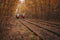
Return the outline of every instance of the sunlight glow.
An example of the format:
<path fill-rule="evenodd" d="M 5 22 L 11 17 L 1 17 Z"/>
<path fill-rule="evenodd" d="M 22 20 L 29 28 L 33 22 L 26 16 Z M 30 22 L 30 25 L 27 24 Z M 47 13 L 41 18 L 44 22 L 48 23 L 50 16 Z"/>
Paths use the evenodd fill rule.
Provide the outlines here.
<path fill-rule="evenodd" d="M 18 11 L 18 9 L 16 9 L 16 14 Z"/>
<path fill-rule="evenodd" d="M 24 3 L 26 1 L 24 0 L 18 0 L 22 3 Z"/>

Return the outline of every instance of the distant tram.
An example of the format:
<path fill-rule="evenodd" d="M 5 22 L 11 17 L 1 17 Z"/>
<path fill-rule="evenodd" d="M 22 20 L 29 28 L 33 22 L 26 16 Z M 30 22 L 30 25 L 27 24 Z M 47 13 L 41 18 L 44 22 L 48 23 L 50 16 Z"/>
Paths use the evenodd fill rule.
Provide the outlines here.
<path fill-rule="evenodd" d="M 16 17 L 17 19 L 22 18 L 24 19 L 26 17 L 22 14 L 16 14 Z"/>

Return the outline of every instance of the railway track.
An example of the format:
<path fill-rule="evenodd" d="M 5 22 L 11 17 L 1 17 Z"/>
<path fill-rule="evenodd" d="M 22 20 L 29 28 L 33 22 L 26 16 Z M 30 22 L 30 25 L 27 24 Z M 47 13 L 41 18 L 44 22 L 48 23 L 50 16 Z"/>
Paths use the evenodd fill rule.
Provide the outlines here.
<path fill-rule="evenodd" d="M 60 36 L 60 29 L 59 29 L 55 27 L 53 27 L 49 25 L 44 24 L 42 25 L 38 23 L 32 22 L 27 20 L 23 20 L 32 24 L 34 24 L 38 26 L 43 28 L 44 29 L 48 30 L 54 33 L 54 34 L 58 34 L 56 35 Z"/>
<path fill-rule="evenodd" d="M 44 40 L 32 30 L 28 27 L 20 20 L 19 21 L 19 22 L 32 32 L 32 33 L 40 38 L 40 40 Z"/>
<path fill-rule="evenodd" d="M 59 29 L 60 29 L 60 24 L 58 23 L 54 23 L 46 21 L 39 21 L 41 20 L 37 21 L 38 23 L 49 26 L 55 27 Z M 33 22 L 37 22 L 35 20 L 27 19 L 26 20 Z M 40 23 L 43 22 L 45 23 Z"/>
<path fill-rule="evenodd" d="M 40 26 L 43 26 L 39 24 L 38 26 L 37 23 L 33 23 L 33 22 L 21 19 L 19 21 L 31 31 L 36 35 L 39 35 L 37 36 L 41 37 L 42 40 L 60 40 L 60 36 L 59 32 L 56 32 L 59 30 L 55 31 L 53 30 L 44 26 L 42 27 Z"/>

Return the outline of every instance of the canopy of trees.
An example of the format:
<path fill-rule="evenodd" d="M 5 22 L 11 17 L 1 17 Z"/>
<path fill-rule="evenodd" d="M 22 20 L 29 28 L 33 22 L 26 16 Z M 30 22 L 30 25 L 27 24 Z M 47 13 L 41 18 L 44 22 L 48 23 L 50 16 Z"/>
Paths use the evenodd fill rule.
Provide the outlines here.
<path fill-rule="evenodd" d="M 26 0 L 26 5 L 28 9 L 26 12 L 27 15 L 25 16 L 29 16 L 31 18 L 36 18 L 49 20 L 51 19 L 52 20 L 59 20 L 60 16 L 60 11 L 59 13 L 60 8 L 59 3 L 60 5 L 59 0 Z"/>

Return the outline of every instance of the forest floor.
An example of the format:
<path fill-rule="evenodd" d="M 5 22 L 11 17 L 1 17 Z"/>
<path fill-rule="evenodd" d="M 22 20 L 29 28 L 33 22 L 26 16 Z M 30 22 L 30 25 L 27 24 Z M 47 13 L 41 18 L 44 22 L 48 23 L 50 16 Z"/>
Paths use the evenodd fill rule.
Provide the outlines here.
<path fill-rule="evenodd" d="M 10 19 L 5 27 L 1 29 L 3 30 L 0 34 L 0 40 L 40 40 L 40 38 L 32 33 L 29 29 L 28 29 L 16 19 L 12 18 L 13 19 Z"/>

